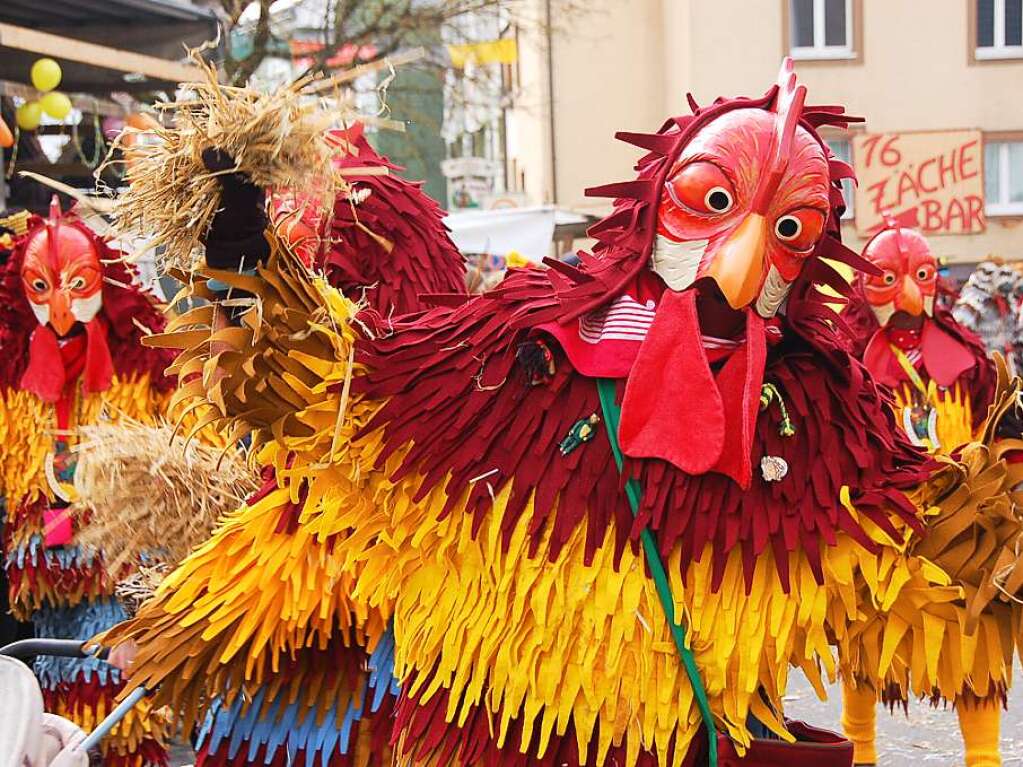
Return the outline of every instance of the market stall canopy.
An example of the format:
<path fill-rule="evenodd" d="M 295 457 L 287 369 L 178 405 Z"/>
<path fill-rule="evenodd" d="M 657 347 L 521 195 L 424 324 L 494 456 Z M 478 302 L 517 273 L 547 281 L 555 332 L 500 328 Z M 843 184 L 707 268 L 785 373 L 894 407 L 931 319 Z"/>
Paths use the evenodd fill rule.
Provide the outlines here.
<path fill-rule="evenodd" d="M 195 47 L 218 36 L 218 20 L 212 11 L 182 0 L 46 0 L 1 0 L 0 5 L 0 81 L 26 83 L 32 63 L 42 56 L 52 57 L 62 64 L 64 75 L 60 88 L 64 92 L 103 94 L 118 91 L 147 91 L 171 89 L 180 81 L 195 76 L 192 68 L 180 63 L 185 56 L 184 45 Z"/>
<path fill-rule="evenodd" d="M 484 254 L 507 257 L 509 253 L 517 253 L 534 262 L 539 262 L 551 253 L 551 247 L 557 229 L 584 227 L 590 220 L 589 216 L 549 206 L 519 208 L 503 208 L 494 210 L 458 212 L 447 216 L 444 221 L 451 231 L 452 240 L 463 253 Z"/>

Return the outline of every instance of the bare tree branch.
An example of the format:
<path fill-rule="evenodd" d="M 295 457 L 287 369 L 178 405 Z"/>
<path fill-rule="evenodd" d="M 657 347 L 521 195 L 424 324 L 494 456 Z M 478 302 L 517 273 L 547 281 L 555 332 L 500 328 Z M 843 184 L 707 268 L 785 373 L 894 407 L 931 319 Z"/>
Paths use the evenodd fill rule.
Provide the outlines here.
<path fill-rule="evenodd" d="M 360 58 L 360 62 L 383 58 L 407 47 L 426 45 L 438 49 L 442 43 L 480 42 L 466 39 L 460 28 L 461 21 L 474 16 L 489 16 L 503 21 L 502 28 L 505 32 L 512 27 L 543 29 L 543 18 L 531 18 L 525 0 L 438 0 L 432 3 L 413 0 L 327 0 L 323 6 L 323 20 L 319 32 L 322 48 L 311 53 L 310 71 L 329 69 L 328 63 L 344 50 L 364 51 L 371 48 L 376 52 L 368 59 Z M 242 58 L 234 59 L 229 47 L 225 69 L 232 84 L 243 84 L 282 41 L 274 39 L 269 10 L 272 0 L 258 0 L 259 16 L 251 33 L 251 42 Z M 242 24 L 243 13 L 253 0 L 210 0 L 218 3 L 228 35 Z M 556 0 L 558 19 L 565 19 L 571 13 L 584 8 L 584 0 Z M 446 56 L 435 56 L 418 66 L 438 71 L 448 68 Z"/>

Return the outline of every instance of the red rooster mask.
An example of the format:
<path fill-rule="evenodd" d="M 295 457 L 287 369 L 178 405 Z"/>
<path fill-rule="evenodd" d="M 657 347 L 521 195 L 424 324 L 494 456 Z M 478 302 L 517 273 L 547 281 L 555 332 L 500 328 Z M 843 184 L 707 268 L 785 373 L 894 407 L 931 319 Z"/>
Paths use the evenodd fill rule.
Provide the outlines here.
<path fill-rule="evenodd" d="M 864 353 L 864 363 L 876 378 L 887 385 L 894 386 L 907 378 L 893 347 L 903 352 L 908 360 L 923 367 L 929 377 L 944 387 L 949 387 L 967 370 L 975 365 L 975 357 L 964 344 L 940 328 L 933 318 L 937 281 L 937 262 L 925 238 L 915 230 L 902 228 L 894 218 L 885 216 L 886 226 L 866 244 L 863 257 L 877 268 L 878 274 L 860 277 L 864 295 L 880 326 L 871 338 Z"/>
<path fill-rule="evenodd" d="M 804 108 L 806 89 L 797 83 L 791 61 L 785 60 L 776 86 L 763 101 L 737 101 L 696 114 L 697 128 L 677 119 L 657 134 L 619 134 L 623 139 L 666 157 L 666 165 L 640 163 L 658 175 L 643 175 L 636 181 L 589 190 L 592 195 L 625 198 L 612 222 L 629 222 L 628 198 L 650 200 L 656 215 L 649 241 L 641 245 L 648 259 L 621 284 L 621 293 L 578 316 L 578 329 L 552 322 L 544 328 L 557 337 L 575 367 L 585 375 L 627 379 L 619 434 L 624 453 L 635 458 L 660 458 L 693 475 L 714 471 L 730 477 L 745 489 L 751 483 L 752 444 L 769 346 L 781 341 L 786 300 L 828 235 L 838 249 L 835 206 L 842 204 L 837 179 L 851 174 L 849 167 L 833 158 L 813 128 L 821 120 L 841 125 L 853 120 L 836 107 Z M 690 424 L 698 439 L 678 440 L 679 424 Z"/>
<path fill-rule="evenodd" d="M 20 276 L 25 296 L 40 325 L 31 334 L 28 366 L 21 380 L 21 388 L 32 391 L 45 401 L 56 402 L 63 395 L 66 385 L 82 375 L 85 392 L 96 392 L 108 389 L 114 372 L 106 337 L 106 328 L 100 314 L 103 301 L 103 270 L 94 234 L 78 222 L 63 218 L 56 196 L 52 201 L 49 218 L 26 236 Z"/>

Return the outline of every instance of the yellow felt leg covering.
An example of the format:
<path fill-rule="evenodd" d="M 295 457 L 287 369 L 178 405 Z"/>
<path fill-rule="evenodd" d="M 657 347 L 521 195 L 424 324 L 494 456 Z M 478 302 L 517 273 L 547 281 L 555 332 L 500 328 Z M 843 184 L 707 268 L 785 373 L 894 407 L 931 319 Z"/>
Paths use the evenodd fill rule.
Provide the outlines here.
<path fill-rule="evenodd" d="M 965 767 L 1001 767 L 1002 763 L 999 744 L 1000 734 L 1001 709 L 997 700 L 985 701 L 960 699 L 955 703 L 965 748 Z"/>
<path fill-rule="evenodd" d="M 873 765 L 877 763 L 875 738 L 876 734 L 876 717 L 877 697 L 875 691 L 862 681 L 857 687 L 847 680 L 843 680 L 842 685 L 843 701 L 842 726 L 845 736 L 854 745 L 854 764 L 859 765 Z"/>

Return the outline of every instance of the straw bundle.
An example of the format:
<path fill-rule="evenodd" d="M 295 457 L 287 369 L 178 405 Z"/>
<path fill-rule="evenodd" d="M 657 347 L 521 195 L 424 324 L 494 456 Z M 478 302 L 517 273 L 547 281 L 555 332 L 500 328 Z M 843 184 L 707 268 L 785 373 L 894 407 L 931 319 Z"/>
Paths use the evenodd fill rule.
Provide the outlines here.
<path fill-rule="evenodd" d="M 220 173 L 244 172 L 259 186 L 300 188 L 329 211 L 336 193 L 346 187 L 332 160 L 347 151 L 347 144 L 329 138 L 326 131 L 358 116 L 343 101 L 310 95 L 334 84 L 324 77 L 308 77 L 269 93 L 218 84 L 216 70 L 193 53 L 193 62 L 204 70 L 205 80 L 182 85 L 187 94 L 184 100 L 156 105 L 171 117 L 172 127 L 155 126 L 142 132 L 127 129 L 114 143 L 112 149 L 124 149 L 128 189 L 115 201 L 113 213 L 120 231 L 134 231 L 153 236 L 149 248 L 163 247 L 162 266 L 190 271 L 196 264 L 201 239 L 209 229 L 221 197 L 216 175 L 205 168 L 201 152 L 215 146 L 235 158 L 236 167 Z M 123 140 L 134 133 L 138 140 L 127 150 Z"/>
<path fill-rule="evenodd" d="M 155 591 L 163 579 L 170 570 L 170 566 L 164 563 L 151 566 L 142 566 L 125 578 L 117 583 L 115 587 L 115 595 L 126 611 L 131 616 L 137 614 L 139 608 Z"/>
<path fill-rule="evenodd" d="M 151 427 L 131 420 L 82 426 L 75 477 L 76 500 L 72 510 L 85 521 L 79 534 L 83 544 L 104 552 L 109 573 L 120 573 L 126 563 L 162 561 L 175 563 L 208 537 L 219 517 L 232 510 L 258 487 L 258 479 L 239 450 L 213 448 L 194 440 L 187 442 L 166 422 Z"/>

